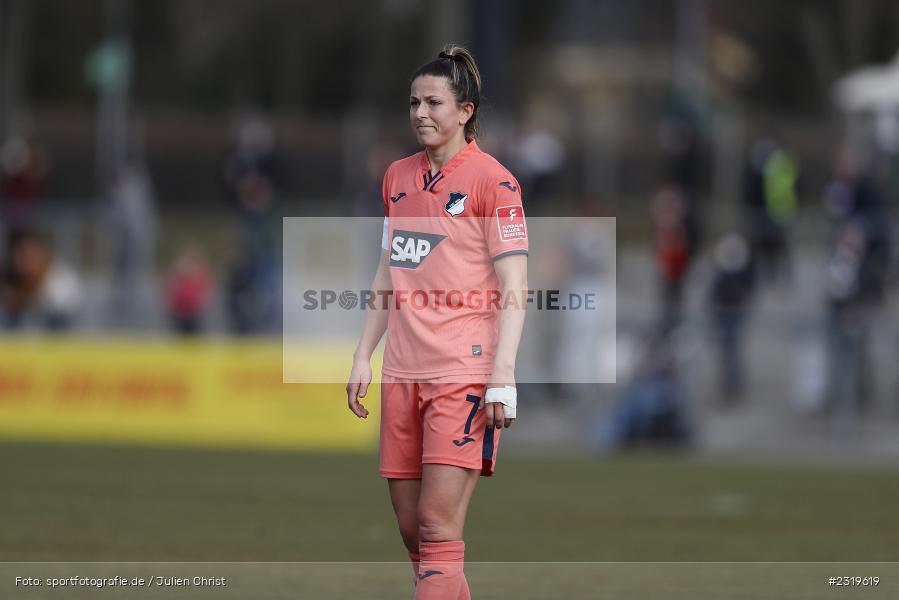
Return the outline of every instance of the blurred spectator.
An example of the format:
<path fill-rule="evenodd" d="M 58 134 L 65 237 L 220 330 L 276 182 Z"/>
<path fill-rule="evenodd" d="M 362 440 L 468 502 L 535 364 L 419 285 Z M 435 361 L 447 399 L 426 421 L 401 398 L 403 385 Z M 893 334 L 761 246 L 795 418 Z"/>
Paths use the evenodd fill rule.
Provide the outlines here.
<path fill-rule="evenodd" d="M 799 176 L 799 165 L 791 154 L 771 140 L 763 139 L 753 144 L 744 180 L 744 200 L 749 216 L 752 253 L 757 260 L 760 271 L 770 282 L 789 275 L 789 242 L 790 230 L 798 209 L 797 185 Z"/>
<path fill-rule="evenodd" d="M 659 144 L 663 152 L 665 182 L 678 191 L 682 198 L 684 214 L 683 219 L 687 234 L 688 246 L 688 255 L 692 258 L 698 250 L 702 241 L 702 223 L 700 223 L 700 198 L 705 182 L 704 174 L 708 171 L 699 130 L 693 117 L 682 114 L 686 108 L 670 107 L 672 112 L 663 118 L 658 129 Z"/>
<path fill-rule="evenodd" d="M 679 188 L 673 185 L 665 185 L 656 192 L 652 204 L 652 214 L 654 229 L 654 243 L 655 259 L 661 282 L 661 299 L 662 307 L 659 327 L 662 332 L 670 330 L 679 320 L 681 308 L 684 282 L 687 275 L 694 243 L 687 220 L 687 210 L 684 197 Z"/>
<path fill-rule="evenodd" d="M 556 365 L 555 373 L 563 384 L 571 384 L 602 379 L 602 352 L 610 340 L 614 344 L 614 326 L 607 317 L 615 310 L 613 275 L 609 266 L 615 255 L 613 234 L 606 228 L 608 224 L 598 219 L 589 219 L 590 214 L 582 210 L 581 215 L 583 219 L 576 221 L 567 234 L 562 249 L 564 258 L 560 266 L 562 296 L 566 298 L 580 297 L 585 304 L 590 297 L 592 309 L 586 309 L 586 305 L 580 306 L 580 310 L 568 310 L 561 315 L 561 323 L 554 319 L 553 325 L 559 330 L 557 350 L 554 354 Z M 560 391 L 571 397 L 596 394 L 587 386 L 565 385 Z"/>
<path fill-rule="evenodd" d="M 833 179 L 825 189 L 824 203 L 834 227 L 833 248 L 827 267 L 826 286 L 828 313 L 828 351 L 829 363 L 826 405 L 834 415 L 851 420 L 870 403 L 869 390 L 873 389 L 874 371 L 868 365 L 870 328 L 876 312 L 885 299 L 890 259 L 890 232 L 887 211 L 879 189 L 872 178 L 860 167 L 856 155 L 846 146 L 836 152 L 833 163 Z"/>
<path fill-rule="evenodd" d="M 883 197 L 873 178 L 860 168 L 857 158 L 852 151 L 845 147 L 836 152 L 833 162 L 833 180 L 827 185 L 824 195 L 825 208 L 832 221 L 836 237 L 844 236 L 846 227 L 851 224 L 861 228 L 864 239 L 864 260 L 861 265 L 860 288 L 870 301 L 879 302 L 884 298 L 888 276 L 890 257 L 890 220 Z"/>
<path fill-rule="evenodd" d="M 742 235 L 730 234 L 720 240 L 715 248 L 713 257 L 715 270 L 709 295 L 710 311 L 720 354 L 720 398 L 723 403 L 733 403 L 739 399 L 744 389 L 744 372 L 741 354 L 745 328 L 754 281 L 754 270 L 749 247 Z"/>
<path fill-rule="evenodd" d="M 282 161 L 275 149 L 274 134 L 269 124 L 259 117 L 248 117 L 238 126 L 236 144 L 225 160 L 222 172 L 224 185 L 232 199 L 241 227 L 242 242 L 248 252 L 258 260 L 268 260 L 280 247 L 277 237 L 281 224 L 274 209 L 284 184 L 284 171 Z"/>
<path fill-rule="evenodd" d="M 532 211 L 537 211 L 552 199 L 558 188 L 560 173 L 566 157 L 565 146 L 558 136 L 544 128 L 535 128 L 524 133 L 512 149 L 510 158 L 517 178 L 527 193 L 527 201 Z"/>
<path fill-rule="evenodd" d="M 282 162 L 275 149 L 274 134 L 268 123 L 255 116 L 243 121 L 238 127 L 236 145 L 223 164 L 223 181 L 233 199 L 240 226 L 238 246 L 240 253 L 234 257 L 229 269 L 226 286 L 228 315 L 231 330 L 238 333 L 270 332 L 276 330 L 278 325 L 280 293 L 279 281 L 281 241 L 281 220 L 275 206 L 284 181 Z"/>
<path fill-rule="evenodd" d="M 597 427 L 589 435 L 594 438 L 594 444 L 601 450 L 615 450 L 646 443 L 682 446 L 690 443 L 693 435 L 693 428 L 688 403 L 680 378 L 678 364 L 676 336 L 674 331 L 663 335 L 656 335 L 650 340 L 644 356 L 632 380 L 624 386 L 609 419 Z"/>
<path fill-rule="evenodd" d="M 129 165 L 119 173 L 111 189 L 111 202 L 110 223 L 114 289 L 113 302 L 116 316 L 129 327 L 134 327 L 151 313 L 152 295 L 147 288 L 147 283 L 153 281 L 157 224 L 155 198 L 148 173 L 142 166 Z"/>
<path fill-rule="evenodd" d="M 402 156 L 402 151 L 390 141 L 380 141 L 367 154 L 361 180 L 354 182 L 351 208 L 353 217 L 360 217 L 352 219 L 352 233 L 351 238 L 356 258 L 354 264 L 365 273 L 369 273 L 371 269 L 375 269 L 380 254 L 373 254 L 372 249 L 381 247 L 381 240 L 383 231 L 382 222 L 384 212 L 382 184 L 384 175 L 391 162 Z"/>
<path fill-rule="evenodd" d="M 235 146 L 226 158 L 222 168 L 223 183 L 235 202 L 236 209 L 242 217 L 252 217 L 266 214 L 270 212 L 284 183 L 285 174 L 282 160 L 276 151 L 274 133 L 268 122 L 257 116 L 243 118 L 237 128 Z"/>
<path fill-rule="evenodd" d="M 866 358 L 869 315 L 862 275 L 864 268 L 867 241 L 864 229 L 858 222 L 849 222 L 840 228 L 836 240 L 836 244 L 827 266 L 826 279 L 826 291 L 828 303 L 828 337 L 829 373 L 827 406 L 836 414 L 853 417 L 865 402 L 865 391 L 867 375 Z"/>
<path fill-rule="evenodd" d="M 548 318 L 546 312 L 536 311 L 528 326 L 535 332 L 543 356 L 550 357 L 542 362 L 542 367 L 545 371 L 545 380 L 535 396 L 555 402 L 569 401 L 567 394 L 572 390 L 571 386 L 566 386 L 564 377 L 561 371 L 564 351 L 563 344 L 563 331 L 556 319 Z M 539 281 L 544 289 L 562 289 L 566 287 L 570 276 L 569 249 L 563 241 L 559 239 L 547 245 L 540 253 L 533 256 L 533 266 L 529 266 L 535 281 Z"/>
<path fill-rule="evenodd" d="M 664 157 L 667 180 L 680 188 L 687 197 L 690 205 L 697 201 L 703 182 L 704 162 L 702 148 L 698 131 L 691 119 L 679 116 L 668 115 L 660 122 L 658 135 L 660 145 L 664 153 Z"/>
<path fill-rule="evenodd" d="M 0 199 L 2 210 L 0 217 L 11 227 L 27 226 L 38 203 L 44 194 L 44 185 L 48 161 L 43 148 L 20 137 L 14 137 L 7 140 L 0 149 Z"/>
<path fill-rule="evenodd" d="M 226 285 L 226 307 L 229 327 L 232 332 L 244 335 L 274 331 L 279 315 L 280 291 L 278 287 L 280 273 L 278 266 L 268 260 L 260 260 L 244 249 L 235 258 L 229 268 Z"/>
<path fill-rule="evenodd" d="M 201 331 L 210 305 L 214 288 L 214 282 L 212 273 L 202 249 L 198 246 L 192 245 L 180 250 L 174 264 L 174 268 L 166 287 L 166 301 L 169 317 L 176 332 L 185 335 L 192 335 Z"/>
<path fill-rule="evenodd" d="M 9 329 L 40 329 L 58 331 L 71 328 L 82 304 L 82 286 L 79 278 L 73 269 L 55 259 L 47 239 L 41 234 L 32 230 L 21 229 L 12 232 L 8 239 L 7 262 L 4 266 L 0 286 L 0 309 L 5 327 Z"/>
<path fill-rule="evenodd" d="M 372 148 L 367 157 L 364 172 L 364 180 L 357 183 L 357 188 L 353 198 L 353 216 L 362 217 L 383 217 L 384 213 L 382 193 L 382 184 L 384 175 L 391 162 L 402 156 L 400 149 L 390 142 L 380 142 Z"/>

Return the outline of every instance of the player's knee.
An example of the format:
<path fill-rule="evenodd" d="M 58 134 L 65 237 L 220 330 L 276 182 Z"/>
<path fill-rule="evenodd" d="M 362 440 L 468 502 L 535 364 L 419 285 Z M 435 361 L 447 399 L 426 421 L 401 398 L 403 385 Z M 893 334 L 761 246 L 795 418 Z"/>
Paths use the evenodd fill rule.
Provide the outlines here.
<path fill-rule="evenodd" d="M 440 514 L 430 513 L 426 510 L 419 513 L 418 535 L 420 540 L 430 542 L 450 541 L 460 539 L 460 533 L 457 526 L 452 520 Z"/>

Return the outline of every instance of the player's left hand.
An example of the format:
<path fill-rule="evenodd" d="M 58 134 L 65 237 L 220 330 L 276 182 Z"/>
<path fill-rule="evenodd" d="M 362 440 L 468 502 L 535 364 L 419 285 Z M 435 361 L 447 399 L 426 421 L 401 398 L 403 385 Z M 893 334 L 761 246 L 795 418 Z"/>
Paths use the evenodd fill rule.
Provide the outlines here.
<path fill-rule="evenodd" d="M 504 405 L 498 402 L 486 403 L 486 392 L 485 397 L 482 401 L 488 426 L 492 424 L 496 429 L 509 428 L 514 422 L 516 418 L 507 418 Z M 510 375 L 497 377 L 495 372 L 487 386 L 487 389 L 494 388 L 503 388 L 507 386 L 515 387 L 514 378 Z"/>

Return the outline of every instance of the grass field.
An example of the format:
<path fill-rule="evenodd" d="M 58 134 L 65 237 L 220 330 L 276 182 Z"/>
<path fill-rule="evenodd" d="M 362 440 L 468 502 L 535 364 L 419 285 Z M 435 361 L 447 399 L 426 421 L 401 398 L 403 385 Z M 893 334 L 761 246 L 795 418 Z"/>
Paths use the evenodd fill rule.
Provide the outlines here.
<path fill-rule="evenodd" d="M 733 465 L 673 457 L 641 456 L 609 459 L 513 458 L 500 455 L 496 478 L 481 480 L 470 512 L 466 532 L 468 571 L 471 582 L 521 581 L 526 574 L 547 585 L 554 573 L 562 580 L 591 581 L 608 593 L 578 597 L 616 597 L 608 584 L 629 569 L 635 572 L 619 581 L 670 586 L 672 565 L 564 565 L 558 563 L 619 562 L 713 562 L 772 561 L 878 562 L 899 560 L 899 469 L 811 468 Z M 306 562 L 401 562 L 405 560 L 375 456 L 38 445 L 0 444 L 0 557 L 1 561 Z M 345 597 L 406 597 L 385 590 L 408 579 L 408 565 L 366 566 L 351 566 L 367 583 L 371 596 L 359 592 Z M 735 568 L 747 578 L 754 566 L 696 565 L 676 569 L 688 582 L 690 569 L 724 579 Z M 899 585 L 897 565 L 859 566 L 851 572 L 839 571 L 833 575 L 895 575 L 882 585 Z M 284 567 L 307 583 L 340 565 L 322 564 Z M 520 592 L 477 597 L 569 597 L 554 583 L 552 596 L 532 585 Z M 759 595 L 758 583 L 744 595 L 718 593 L 713 596 L 668 594 L 663 597 L 780 597 Z M 179 593 L 166 597 L 227 597 L 210 589 L 210 596 Z M 816 598 L 832 592 L 815 579 Z M 323 587 L 320 592 L 282 597 L 329 597 Z M 796 587 L 790 587 L 788 598 L 807 597 Z M 882 586 L 871 597 L 889 597 Z M 531 562 L 531 566 L 485 564 Z M 5 566 L 3 585 L 7 585 L 10 565 Z M 46 598 L 64 598 L 58 591 Z"/>

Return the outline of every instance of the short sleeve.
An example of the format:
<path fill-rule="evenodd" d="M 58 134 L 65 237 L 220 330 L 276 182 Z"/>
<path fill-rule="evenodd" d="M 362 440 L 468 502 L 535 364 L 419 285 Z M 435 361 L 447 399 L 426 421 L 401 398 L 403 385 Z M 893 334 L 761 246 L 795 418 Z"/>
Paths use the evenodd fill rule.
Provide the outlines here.
<path fill-rule="evenodd" d="M 389 208 L 390 204 L 389 199 L 390 182 L 391 176 L 391 170 L 389 166 L 384 175 L 382 183 L 382 196 L 383 210 L 385 218 L 389 217 Z"/>
<path fill-rule="evenodd" d="M 505 176 L 494 177 L 487 181 L 481 195 L 480 214 L 484 221 L 485 232 L 489 254 L 494 261 L 509 255 L 528 253 L 528 235 L 520 187 L 517 181 L 506 173 Z"/>

